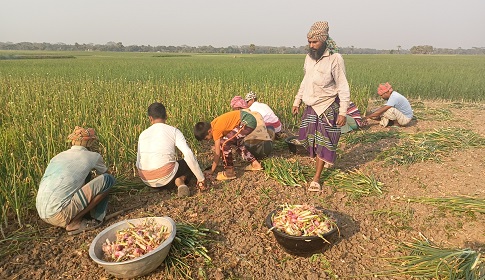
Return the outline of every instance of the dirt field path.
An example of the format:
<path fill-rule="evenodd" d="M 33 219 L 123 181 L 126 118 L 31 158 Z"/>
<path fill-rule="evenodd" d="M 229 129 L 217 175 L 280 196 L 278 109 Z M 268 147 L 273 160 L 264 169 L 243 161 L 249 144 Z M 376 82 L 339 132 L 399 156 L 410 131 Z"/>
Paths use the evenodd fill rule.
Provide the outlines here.
<path fill-rule="evenodd" d="M 396 255 L 396 247 L 399 241 L 412 241 L 422 234 L 438 245 L 451 248 L 468 248 L 485 251 L 485 226 L 483 214 L 467 215 L 441 209 L 435 206 L 408 201 L 412 197 L 431 197 L 469 196 L 478 199 L 485 199 L 485 147 L 450 151 L 440 162 L 428 161 L 407 165 L 392 165 L 376 159 L 379 153 L 394 146 L 398 139 L 383 139 L 376 142 L 351 145 L 342 144 L 336 168 L 346 171 L 356 168 L 375 175 L 384 185 L 385 193 L 381 196 L 374 196 L 352 199 L 346 192 L 334 191 L 326 196 L 308 193 L 304 187 L 294 187 L 282 186 L 262 172 L 244 172 L 239 168 L 238 179 L 230 182 L 216 182 L 208 193 L 196 194 L 184 199 L 176 199 L 174 189 L 153 193 L 146 190 L 112 195 L 109 212 L 113 212 L 136 205 L 140 206 L 109 221 L 105 226 L 130 218 L 152 216 L 169 216 L 178 222 L 202 223 L 208 227 L 220 231 L 208 248 L 213 261 L 209 266 L 198 259 L 186 260 L 192 265 L 194 279 L 350 279 L 371 279 L 373 274 L 389 268 L 388 263 L 382 258 Z M 64 230 L 47 226 L 32 213 L 31 226 L 41 228 L 40 239 L 34 241 L 23 249 L 0 260 L 0 279 L 110 279 L 109 275 L 89 258 L 88 249 L 91 242 L 103 228 L 75 236 L 68 236 Z M 340 237 L 328 250 L 308 258 L 292 256 L 284 252 L 264 225 L 265 215 L 282 203 L 319 205 L 338 213 Z M 407 128 L 380 128 L 374 123 L 367 128 L 368 132 L 396 130 L 400 133 L 412 134 L 442 128 L 461 128 L 473 131 L 485 138 L 485 128 L 483 124 L 485 104 L 467 104 L 412 101 L 418 120 Z M 313 166 L 312 160 L 303 155 L 292 155 L 280 144 L 281 149 L 276 154 L 291 157 L 306 165 Z M 141 279 L 168 279 L 161 267 L 153 273 Z M 395 277 L 379 277 L 379 279 L 399 279 Z"/>

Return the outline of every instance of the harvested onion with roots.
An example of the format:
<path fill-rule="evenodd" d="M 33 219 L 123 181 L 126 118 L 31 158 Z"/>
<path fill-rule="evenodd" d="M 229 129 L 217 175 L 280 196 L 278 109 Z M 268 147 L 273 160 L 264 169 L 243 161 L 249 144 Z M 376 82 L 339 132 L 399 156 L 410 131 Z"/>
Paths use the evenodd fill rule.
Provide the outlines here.
<path fill-rule="evenodd" d="M 289 235 L 296 236 L 318 236 L 326 241 L 326 239 L 322 236 L 338 227 L 334 218 L 325 214 L 323 211 L 308 205 L 287 205 L 282 205 L 281 210 L 277 211 L 272 218 L 272 228 L 269 230 L 275 229 L 279 230 Z"/>
<path fill-rule="evenodd" d="M 142 223 L 136 226 L 128 222 L 129 228 L 118 230 L 116 234 L 116 240 L 112 242 L 106 238 L 106 242 L 101 246 L 104 253 L 105 260 L 112 262 L 120 262 L 130 260 L 144 255 L 153 250 L 166 240 L 170 234 L 169 229 L 165 226 L 157 224 L 154 219 L 145 219 Z"/>

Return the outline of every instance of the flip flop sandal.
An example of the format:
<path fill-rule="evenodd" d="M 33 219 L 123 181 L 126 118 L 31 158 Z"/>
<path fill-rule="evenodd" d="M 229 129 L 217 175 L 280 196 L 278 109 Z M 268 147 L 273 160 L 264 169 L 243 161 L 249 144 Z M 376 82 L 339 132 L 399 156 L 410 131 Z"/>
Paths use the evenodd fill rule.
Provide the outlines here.
<path fill-rule="evenodd" d="M 185 197 L 189 196 L 190 192 L 190 191 L 187 185 L 183 184 L 183 185 L 178 186 L 178 197 Z"/>
<path fill-rule="evenodd" d="M 309 186 L 308 189 L 308 191 L 313 192 L 320 192 L 322 191 L 322 187 L 321 186 L 318 182 L 312 181 Z"/>
<path fill-rule="evenodd" d="M 216 179 L 220 181 L 230 180 L 238 178 L 234 175 L 235 176 L 227 176 L 225 171 L 221 171 L 223 172 L 218 172 Z"/>
<path fill-rule="evenodd" d="M 246 166 L 244 170 L 247 171 L 259 171 L 264 169 L 262 167 L 258 168 L 254 168 L 251 164 L 247 166 Z"/>
<path fill-rule="evenodd" d="M 87 219 L 83 219 L 78 229 L 70 231 L 68 231 L 68 235 L 73 235 L 81 233 L 87 231 L 95 229 L 99 227 L 103 224 L 103 221 L 99 221 L 94 219 L 89 220 Z"/>

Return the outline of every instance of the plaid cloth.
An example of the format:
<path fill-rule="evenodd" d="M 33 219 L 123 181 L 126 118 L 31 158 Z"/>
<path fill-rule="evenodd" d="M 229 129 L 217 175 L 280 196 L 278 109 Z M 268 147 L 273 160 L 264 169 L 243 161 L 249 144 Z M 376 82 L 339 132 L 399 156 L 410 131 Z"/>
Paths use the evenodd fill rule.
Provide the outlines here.
<path fill-rule="evenodd" d="M 356 122 L 359 128 L 367 125 L 367 121 L 363 119 L 359 110 L 357 106 L 352 102 L 351 101 L 347 110 L 347 115 L 351 116 Z"/>
<path fill-rule="evenodd" d="M 97 146 L 98 142 L 98 137 L 97 137 L 94 129 L 92 128 L 88 128 L 86 129 L 82 127 L 76 126 L 72 133 L 67 137 L 68 141 L 70 141 L 72 145 L 83 146 L 87 148 L 89 148 Z"/>
<path fill-rule="evenodd" d="M 306 148 L 310 155 L 310 157 L 315 157 L 317 156 L 325 162 L 329 166 L 333 165 L 336 159 L 336 152 L 341 133 L 341 128 L 336 125 L 336 121 L 338 116 L 339 106 L 338 102 L 334 102 L 324 113 L 319 116 L 311 106 L 306 106 L 306 107 L 303 113 L 302 120 L 299 130 L 299 135 L 298 139 L 302 146 Z"/>

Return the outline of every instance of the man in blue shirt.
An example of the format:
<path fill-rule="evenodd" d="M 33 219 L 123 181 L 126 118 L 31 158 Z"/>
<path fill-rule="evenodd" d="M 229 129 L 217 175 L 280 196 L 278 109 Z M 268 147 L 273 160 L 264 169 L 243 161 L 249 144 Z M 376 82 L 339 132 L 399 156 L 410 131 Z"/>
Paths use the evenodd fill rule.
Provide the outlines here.
<path fill-rule="evenodd" d="M 116 179 L 106 171 L 108 170 L 101 155 L 93 150 L 97 150 L 98 140 L 94 129 L 88 128 L 76 127 L 68 137 L 72 144 L 71 148 L 58 154 L 50 160 L 41 181 L 36 199 L 36 208 L 41 219 L 50 224 L 65 228 L 69 235 L 80 233 L 101 226 L 105 218 L 108 201 L 108 194 Z M 91 180 L 90 174 L 93 169 L 100 175 Z M 85 219 L 89 215 L 92 219 Z"/>
<path fill-rule="evenodd" d="M 409 124 L 413 116 L 413 111 L 409 102 L 404 96 L 397 92 L 393 90 L 391 85 L 388 83 L 380 84 L 377 92 L 380 97 L 387 101 L 385 105 L 381 107 L 365 118 L 367 119 L 380 120 L 380 124 L 384 127 L 394 124 L 394 122 L 401 126 L 405 126 Z"/>

